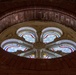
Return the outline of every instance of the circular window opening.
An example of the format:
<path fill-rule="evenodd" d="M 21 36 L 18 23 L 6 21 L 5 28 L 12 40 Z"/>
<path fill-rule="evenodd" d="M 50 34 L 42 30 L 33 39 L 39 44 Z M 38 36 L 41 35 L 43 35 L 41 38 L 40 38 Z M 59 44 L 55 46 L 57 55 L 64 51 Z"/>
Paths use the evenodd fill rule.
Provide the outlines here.
<path fill-rule="evenodd" d="M 25 24 L 25 26 L 21 25 L 24 23 L 22 23 L 19 25 L 15 25 L 11 27 L 10 27 L 3 31 L 0 35 L 2 41 L 0 42 L 1 44 L 1 48 L 6 51 L 16 55 L 19 56 L 27 58 L 32 58 L 36 59 L 34 58 L 43 59 L 49 59 L 61 57 L 73 52 L 76 50 L 76 42 L 75 42 L 76 40 L 74 35 L 76 34 L 75 30 L 74 32 L 73 30 L 61 25 L 59 25 L 53 22 L 51 23 L 54 24 L 56 24 L 54 27 L 52 26 L 50 26 L 50 22 L 48 28 L 46 23 L 46 25 L 44 25 L 41 23 L 42 28 L 38 28 L 38 26 L 33 25 L 35 26 L 29 25 L 29 26 Z M 9 33 L 10 33 L 14 34 L 10 36 Z M 8 35 L 7 37 L 6 39 L 6 35 Z M 70 34 L 73 33 L 73 35 Z M 37 23 L 38 25 L 38 22 Z M 13 31 L 10 31 L 11 30 Z M 75 38 L 72 38 L 73 37 Z"/>

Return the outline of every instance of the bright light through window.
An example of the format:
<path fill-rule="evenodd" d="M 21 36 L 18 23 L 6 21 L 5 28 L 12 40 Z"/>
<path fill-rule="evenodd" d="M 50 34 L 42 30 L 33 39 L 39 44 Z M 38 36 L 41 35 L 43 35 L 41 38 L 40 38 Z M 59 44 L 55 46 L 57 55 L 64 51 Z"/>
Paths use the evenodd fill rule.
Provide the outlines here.
<path fill-rule="evenodd" d="M 43 43 L 46 43 L 44 44 L 52 42 L 57 38 L 60 38 L 63 33 L 62 30 L 61 30 L 58 28 L 53 27 L 50 27 L 43 29 L 41 37 L 43 41 Z"/>
<path fill-rule="evenodd" d="M 27 34 L 23 35 L 23 38 L 27 41 L 33 43 L 35 43 L 35 36 L 32 34 Z"/>
<path fill-rule="evenodd" d="M 62 40 L 59 40 L 62 36 L 63 35 L 64 37 L 63 31 L 61 29 L 54 27 L 48 27 L 43 29 L 40 36 L 39 33 L 37 36 L 37 32 L 36 29 L 35 29 L 31 27 L 22 27 L 18 29 L 17 30 L 15 35 L 17 35 L 17 38 L 19 37 L 20 38 L 18 39 L 12 38 L 7 39 L 2 42 L 1 44 L 1 48 L 5 49 L 4 50 L 13 54 L 17 54 L 15 55 L 28 58 L 36 58 L 49 59 L 61 57 L 67 54 L 74 52 L 76 49 L 76 42 L 75 42 L 71 40 L 64 39 L 62 38 Z M 54 40 L 57 39 L 60 41 L 58 41 Z M 19 39 L 21 38 L 22 38 L 24 39 Z"/>
<path fill-rule="evenodd" d="M 55 35 L 45 35 L 47 36 L 43 38 L 43 43 L 48 43 L 53 42 L 56 37 Z"/>
<path fill-rule="evenodd" d="M 56 44 L 51 47 L 50 50 L 55 51 L 62 51 L 64 53 L 70 53 L 75 51 L 76 50 L 75 46 L 76 44 L 72 41 L 66 40 L 63 40 L 59 41 L 60 42 L 62 43 L 59 44 Z M 63 41 L 63 44 L 62 42 L 60 41 Z"/>
<path fill-rule="evenodd" d="M 16 32 L 19 37 L 23 37 L 25 40 L 26 41 L 31 43 L 35 43 L 36 41 L 37 36 L 36 31 L 34 28 L 30 27 L 22 27 L 18 29 L 17 32 Z"/>
<path fill-rule="evenodd" d="M 10 52 L 16 52 L 20 50 L 21 51 L 25 51 L 29 49 L 29 47 L 25 46 L 24 42 L 20 41 L 22 40 L 12 39 L 7 39 L 9 40 L 5 40 L 1 45 L 1 46 L 5 51 Z"/>

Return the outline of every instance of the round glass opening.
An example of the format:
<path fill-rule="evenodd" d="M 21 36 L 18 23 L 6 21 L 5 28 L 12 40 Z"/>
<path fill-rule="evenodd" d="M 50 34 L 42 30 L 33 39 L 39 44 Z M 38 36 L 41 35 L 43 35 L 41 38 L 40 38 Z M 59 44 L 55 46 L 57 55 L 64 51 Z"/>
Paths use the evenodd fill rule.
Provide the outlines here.
<path fill-rule="evenodd" d="M 48 23 L 43 22 L 36 21 L 34 24 L 34 21 L 29 22 L 31 23 L 28 22 L 20 23 L 10 27 L 4 30 L 0 35 L 0 44 L 1 48 L 7 52 L 9 52 L 18 56 L 24 57 L 27 58 L 32 58 L 37 59 L 35 58 L 42 59 L 49 59 L 61 57 L 73 52 L 76 50 L 76 32 L 73 30 L 69 28 L 64 26 L 64 25 L 53 22 L 47 22 Z M 49 24 L 47 26 L 47 23 Z M 38 25 L 39 24 L 41 25 Z"/>

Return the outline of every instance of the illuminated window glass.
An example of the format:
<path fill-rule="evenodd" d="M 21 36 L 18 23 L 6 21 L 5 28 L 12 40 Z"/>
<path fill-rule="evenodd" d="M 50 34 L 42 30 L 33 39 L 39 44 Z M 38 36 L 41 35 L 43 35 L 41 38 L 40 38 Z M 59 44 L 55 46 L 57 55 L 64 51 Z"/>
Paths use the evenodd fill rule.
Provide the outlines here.
<path fill-rule="evenodd" d="M 34 28 L 30 27 L 22 27 L 17 30 L 17 35 L 20 37 L 22 37 L 27 41 L 31 43 L 35 43 L 36 41 L 37 36 L 36 31 Z"/>
<path fill-rule="evenodd" d="M 40 59 L 52 59 L 52 58 L 58 58 L 58 57 L 62 57 L 63 56 L 73 52 L 76 50 L 76 42 L 70 40 L 63 39 L 63 38 L 67 38 L 65 37 L 66 35 L 64 36 L 65 32 L 58 28 L 55 27 L 48 27 L 42 30 L 38 30 L 39 33 L 38 33 L 38 36 L 37 36 L 37 31 L 34 28 L 31 27 L 22 27 L 16 30 L 16 32 L 14 31 L 14 33 L 13 33 L 14 34 L 14 33 L 17 33 L 15 34 L 15 37 L 4 40 L 3 42 L 1 43 L 1 48 L 3 48 L 5 51 L 10 52 L 13 54 L 17 55 L 17 56 L 25 57 L 25 58 L 40 58 Z M 56 40 L 63 39 L 64 40 L 56 41 Z M 7 35 L 7 33 L 5 32 L 6 33 L 5 36 Z M 19 38 L 19 39 L 15 39 L 15 38 Z M 43 31 L 40 33 L 40 31 Z M 40 34 L 42 35 L 40 36 Z M 62 38 L 60 38 L 61 36 Z M 21 40 L 19 40 L 21 38 Z M 64 35 L 63 32 L 64 32 Z M 8 34 L 8 35 L 10 35 Z M 62 36 L 63 35 L 63 37 Z M 40 38 L 38 39 L 38 38 Z M 55 40 L 55 39 L 57 39 Z M 69 32 L 68 32 L 69 33 Z M 6 38 L 6 37 L 5 37 Z M 23 38 L 23 39 L 22 39 Z M 56 42 L 55 41 L 56 41 Z"/>
<path fill-rule="evenodd" d="M 23 35 L 23 38 L 27 41 L 33 43 L 35 43 L 35 36 L 34 35 L 30 33 L 25 33 L 27 34 Z"/>
<path fill-rule="evenodd" d="M 43 41 L 43 43 L 48 43 L 53 42 L 56 38 L 60 38 L 63 33 L 59 28 L 52 27 L 48 27 L 48 28 L 43 29 L 41 37 Z"/>
<path fill-rule="evenodd" d="M 46 59 L 50 59 L 55 58 L 63 56 L 62 55 L 55 53 L 46 49 L 42 50 L 41 57 L 42 55 L 42 58 Z"/>
<path fill-rule="evenodd" d="M 18 56 L 20 56 L 28 58 L 36 58 L 36 54 L 32 49 L 30 52 L 26 52 L 18 54 Z M 32 53 L 31 54 L 31 52 L 32 52 Z"/>
<path fill-rule="evenodd" d="M 56 42 L 56 44 L 51 47 L 50 50 L 55 51 L 62 51 L 64 53 L 70 53 L 75 51 L 76 50 L 75 46 L 76 48 L 75 44 L 76 46 L 76 43 L 72 41 L 68 40 L 63 40 Z"/>
<path fill-rule="evenodd" d="M 15 39 L 7 39 L 9 40 L 4 40 L 6 41 L 2 42 L 1 46 L 5 51 L 10 52 L 17 52 L 18 50 L 25 51 L 29 49 L 30 48 L 26 46 L 23 41 Z"/>
<path fill-rule="evenodd" d="M 49 55 L 45 53 L 44 55 L 43 53 L 43 58 L 46 59 L 51 59 L 52 58 L 51 55 Z"/>
<path fill-rule="evenodd" d="M 36 58 L 35 55 L 36 54 L 32 54 L 25 57 L 29 58 Z"/>

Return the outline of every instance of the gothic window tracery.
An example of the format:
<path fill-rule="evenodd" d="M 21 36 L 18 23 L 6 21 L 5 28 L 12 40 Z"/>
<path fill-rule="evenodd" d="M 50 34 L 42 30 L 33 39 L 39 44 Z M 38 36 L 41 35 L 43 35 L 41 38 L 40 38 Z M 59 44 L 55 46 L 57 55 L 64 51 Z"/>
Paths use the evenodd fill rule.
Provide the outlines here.
<path fill-rule="evenodd" d="M 63 35 L 62 29 L 61 31 L 59 28 L 53 27 L 48 27 L 44 29 L 43 28 L 41 37 L 43 42 L 44 43 L 48 43 L 53 42 L 56 38 L 60 38 L 61 36 L 62 35 Z"/>
<path fill-rule="evenodd" d="M 22 37 L 27 41 L 31 43 L 35 43 L 36 41 L 37 36 L 36 31 L 34 28 L 30 27 L 22 27 L 17 30 L 17 35 L 20 37 Z"/>
<path fill-rule="evenodd" d="M 37 35 L 37 30 L 32 27 L 23 27 L 19 28 L 16 32 L 17 36 L 24 39 L 25 41 L 20 40 L 22 39 L 18 39 L 12 38 L 4 40 L 1 44 L 1 48 L 2 48 L 6 51 L 14 54 L 18 56 L 29 58 L 36 58 L 49 59 L 61 57 L 67 54 L 74 52 L 76 49 L 76 43 L 74 41 L 66 39 L 58 40 L 60 41 L 55 41 L 55 39 L 58 39 L 62 37 L 62 35 L 64 35 L 63 31 L 60 29 L 56 27 L 48 27 L 43 29 L 40 36 Z M 40 45 L 39 47 L 35 47 L 35 44 L 39 45 L 37 43 L 45 45 L 46 46 L 41 48 Z M 40 38 L 40 40 L 37 39 Z"/>

